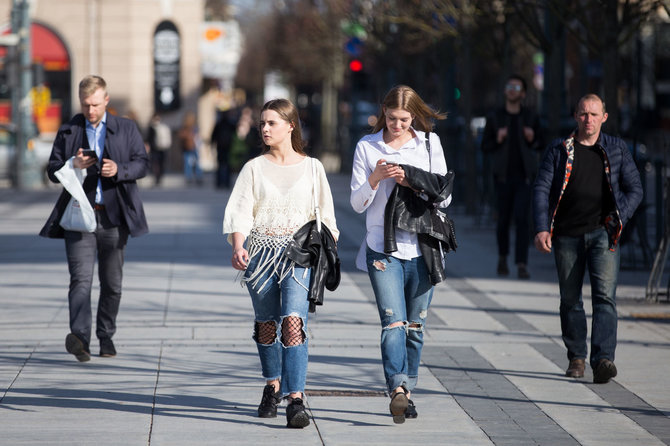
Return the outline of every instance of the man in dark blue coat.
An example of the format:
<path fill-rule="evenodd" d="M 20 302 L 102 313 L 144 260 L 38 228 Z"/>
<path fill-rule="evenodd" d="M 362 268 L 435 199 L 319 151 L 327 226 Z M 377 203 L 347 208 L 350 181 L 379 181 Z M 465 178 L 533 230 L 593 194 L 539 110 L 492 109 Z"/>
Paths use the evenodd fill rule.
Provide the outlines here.
<path fill-rule="evenodd" d="M 136 181 L 146 175 L 149 165 L 148 158 L 142 138 L 134 121 L 117 117 L 106 112 L 109 97 L 104 79 L 98 76 L 87 76 L 79 83 L 79 98 L 83 114 L 76 114 L 70 122 L 61 126 L 55 139 L 47 170 L 51 181 L 58 182 L 55 174 L 70 158 L 74 168 L 87 169 L 83 188 L 95 212 L 97 227 L 93 233 L 64 230 L 58 225 L 71 197 L 67 191 L 63 191 L 40 235 L 51 238 L 64 238 L 70 278 L 69 294 L 70 331 L 65 340 L 66 350 L 82 362 L 90 360 L 90 343 L 92 328 L 91 291 L 96 255 L 98 260 L 100 291 L 96 321 L 96 335 L 100 342 L 100 356 L 109 357 L 117 355 L 112 339 L 116 329 L 116 322 L 122 291 L 122 273 L 125 246 L 129 235 L 135 237 L 149 232 Z M 96 151 L 88 156 L 86 150 Z"/>
<path fill-rule="evenodd" d="M 533 210 L 536 234 L 535 245 L 539 251 L 549 253 L 553 248 L 559 281 L 561 330 L 569 361 L 566 377 L 583 378 L 587 351 L 587 324 L 582 298 L 583 277 L 587 266 L 590 274 L 593 315 L 592 319 L 590 363 L 595 383 L 605 383 L 617 375 L 614 359 L 617 334 L 617 316 L 615 295 L 619 269 L 619 241 L 623 227 L 627 223 L 642 200 L 643 192 L 638 170 L 624 140 L 600 132 L 601 126 L 608 118 L 604 103 L 597 95 L 589 94 L 580 99 L 574 115 L 578 125 L 576 132 L 566 139 L 553 142 L 547 149 L 543 157 L 533 191 Z"/>

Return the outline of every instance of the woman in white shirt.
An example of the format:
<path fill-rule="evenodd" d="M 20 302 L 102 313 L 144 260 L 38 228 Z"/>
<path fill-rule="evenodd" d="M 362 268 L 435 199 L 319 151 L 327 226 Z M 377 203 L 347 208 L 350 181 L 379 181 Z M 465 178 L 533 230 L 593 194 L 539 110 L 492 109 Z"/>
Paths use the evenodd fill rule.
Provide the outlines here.
<path fill-rule="evenodd" d="M 306 378 L 308 354 L 307 339 L 308 292 L 311 270 L 300 267 L 284 255 L 285 248 L 297 230 L 315 217 L 313 198 L 314 178 L 312 168 L 315 163 L 319 207 L 323 223 L 328 226 L 336 240 L 338 235 L 331 192 L 322 163 L 305 155 L 297 108 L 287 99 L 276 99 L 268 102 L 262 107 L 259 128 L 265 149 L 262 155 L 251 160 L 244 165 L 236 181 L 225 210 L 223 229 L 233 247 L 232 266 L 241 271 L 251 297 L 255 315 L 254 335 L 266 384 L 258 411 L 259 417 L 267 418 L 276 417 L 277 406 L 283 396 L 290 400 L 286 412 L 288 426 L 301 428 L 309 425 L 309 418 L 302 401 Z"/>
<path fill-rule="evenodd" d="M 416 387 L 426 318 L 433 291 L 427 268 L 421 253 L 416 233 L 407 232 L 396 228 L 395 234 L 398 250 L 390 254 L 384 254 L 384 211 L 390 195 L 396 184 L 409 187 L 401 164 L 410 165 L 443 176 L 447 169 L 442 147 L 438 136 L 430 132 L 430 152 L 426 146 L 425 136 L 432 128 L 432 119 L 444 119 L 445 115 L 432 110 L 412 88 L 403 85 L 392 88 L 384 99 L 379 117 L 372 133 L 363 137 L 356 146 L 352 172 L 350 201 L 354 210 L 359 213 L 366 211 L 366 223 L 367 233 L 356 261 L 357 267 L 368 272 L 374 292 L 382 327 L 381 338 L 382 363 L 389 393 L 391 397 L 390 409 L 394 422 L 403 423 L 406 418 L 417 418 L 416 407 L 410 398 L 411 392 Z M 449 205 L 451 197 L 439 206 Z"/>

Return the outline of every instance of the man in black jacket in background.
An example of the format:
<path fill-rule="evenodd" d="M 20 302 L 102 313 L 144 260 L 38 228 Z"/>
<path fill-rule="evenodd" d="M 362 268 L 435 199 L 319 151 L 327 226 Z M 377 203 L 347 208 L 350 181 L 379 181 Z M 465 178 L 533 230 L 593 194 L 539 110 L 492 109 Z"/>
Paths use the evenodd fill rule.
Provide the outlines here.
<path fill-rule="evenodd" d="M 517 266 L 519 278 L 527 280 L 530 276 L 527 267 L 530 237 L 529 226 L 529 217 L 531 189 L 537 170 L 541 147 L 540 124 L 537 115 L 522 105 L 526 92 L 526 82 L 520 75 L 510 75 L 505 86 L 505 106 L 492 113 L 487 117 L 481 145 L 482 151 L 490 157 L 496 195 L 497 227 L 496 231 L 499 257 L 497 275 L 508 276 L 507 257 L 509 253 L 509 239 L 510 223 L 513 217 L 516 230 L 515 243 L 515 262 Z"/>

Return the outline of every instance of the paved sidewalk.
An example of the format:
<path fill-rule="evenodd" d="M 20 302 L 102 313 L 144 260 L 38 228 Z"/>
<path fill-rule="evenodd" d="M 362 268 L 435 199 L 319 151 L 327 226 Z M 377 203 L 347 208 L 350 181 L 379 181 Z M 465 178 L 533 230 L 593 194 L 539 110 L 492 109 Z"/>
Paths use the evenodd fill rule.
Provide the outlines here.
<path fill-rule="evenodd" d="M 557 288 L 552 257 L 531 253 L 531 281 L 495 277 L 496 252 L 493 228 L 454 212 L 460 249 L 448 258 L 448 280 L 437 287 L 430 313 L 418 389 L 412 394 L 420 417 L 395 426 L 388 412 L 379 352 L 379 323 L 367 276 L 353 268 L 353 259 L 365 231 L 363 217 L 350 211 L 347 177 L 331 175 L 341 236 L 342 282 L 309 321 L 310 358 L 306 401 L 313 420 L 304 430 L 287 429 L 283 406 L 275 420 L 255 417 L 263 386 L 255 346 L 251 338 L 253 318 L 248 294 L 236 281 L 230 263 L 231 251 L 220 230 L 228 193 L 210 188 L 183 188 L 178 176 L 169 177 L 165 188 L 157 189 L 144 182 L 142 193 L 152 233 L 128 242 L 123 297 L 115 341 L 119 354 L 114 358 L 93 357 L 89 363 L 79 363 L 63 349 L 68 327 L 67 295 L 68 277 L 63 242 L 36 236 L 57 198 L 58 190 L 23 192 L 0 188 L 0 445 L 187 445 L 232 444 L 371 445 L 394 444 L 453 445 L 670 445 L 670 323 L 670 304 L 646 304 L 643 299 L 648 272 L 623 270 L 619 290 L 619 343 L 617 353 L 619 376 L 607 385 L 593 385 L 590 375 L 579 381 L 562 376 L 567 363 L 560 335 Z"/>

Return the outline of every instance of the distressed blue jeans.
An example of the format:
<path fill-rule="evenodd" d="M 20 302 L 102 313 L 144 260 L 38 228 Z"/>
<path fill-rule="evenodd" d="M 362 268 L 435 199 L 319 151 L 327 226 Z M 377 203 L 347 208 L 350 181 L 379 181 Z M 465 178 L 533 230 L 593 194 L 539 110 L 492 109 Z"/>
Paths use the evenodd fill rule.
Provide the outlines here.
<path fill-rule="evenodd" d="M 381 323 L 381 351 L 384 374 L 389 393 L 401 385 L 410 391 L 415 388 L 418 380 L 418 372 L 423 344 L 423 336 L 427 313 L 433 294 L 433 289 L 423 257 L 419 257 L 409 260 L 402 260 L 373 251 L 368 247 L 366 251 L 366 262 L 377 305 Z M 389 326 L 400 321 L 402 325 L 394 327 Z"/>
<path fill-rule="evenodd" d="M 257 345 L 262 369 L 262 376 L 267 380 L 281 379 L 281 395 L 304 391 L 306 381 L 308 357 L 307 322 L 309 305 L 308 292 L 311 270 L 296 265 L 293 274 L 286 277 L 279 283 L 279 275 L 271 270 L 260 276 L 259 289 L 270 275 L 269 279 L 260 290 L 248 283 L 247 287 L 252 300 L 255 316 L 255 326 L 253 338 Z M 301 332 L 302 336 L 298 343 L 294 340 L 290 341 L 284 336 L 289 330 L 288 324 L 300 322 L 302 326 Z M 264 335 L 258 334 L 262 323 L 267 327 L 267 323 L 272 323 L 274 332 L 270 342 L 259 342 Z M 259 255 L 251 259 L 245 273 L 246 278 L 250 276 L 263 256 Z"/>
<path fill-rule="evenodd" d="M 588 267 L 591 288 L 592 310 L 591 351 L 589 361 L 594 368 L 601 359 L 614 360 L 617 337 L 617 314 L 615 297 L 620 260 L 620 255 L 618 247 L 613 251 L 609 250 L 608 234 L 604 228 L 600 228 L 578 237 L 564 236 L 553 236 L 554 255 L 557 268 L 561 300 L 560 305 L 560 314 L 562 335 L 569 360 L 587 358 L 587 320 L 583 305 L 582 288 L 586 268 Z"/>

